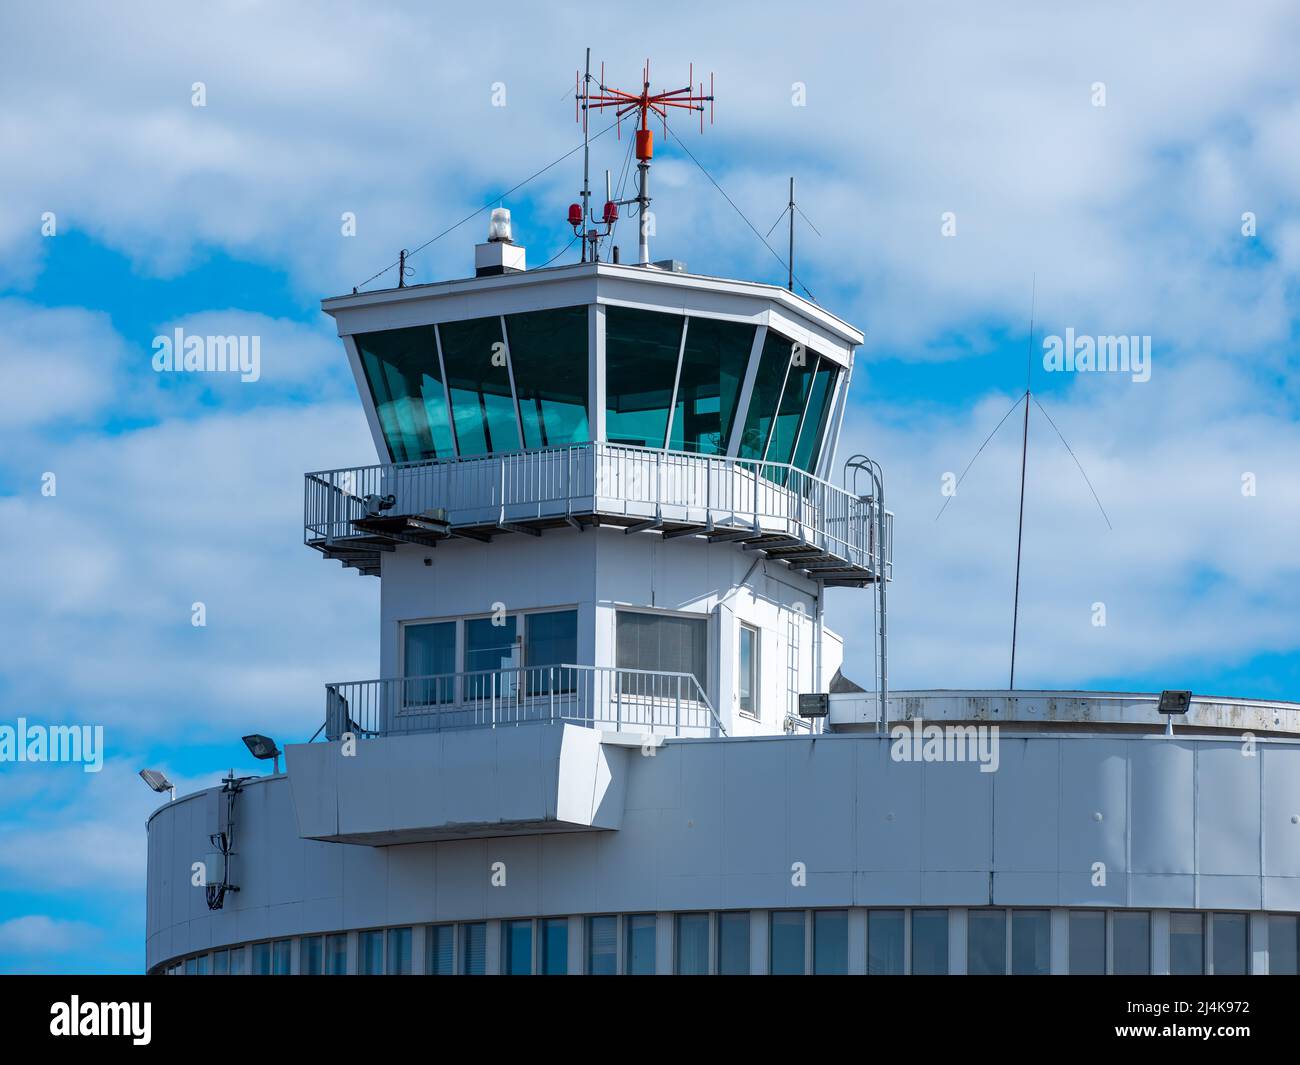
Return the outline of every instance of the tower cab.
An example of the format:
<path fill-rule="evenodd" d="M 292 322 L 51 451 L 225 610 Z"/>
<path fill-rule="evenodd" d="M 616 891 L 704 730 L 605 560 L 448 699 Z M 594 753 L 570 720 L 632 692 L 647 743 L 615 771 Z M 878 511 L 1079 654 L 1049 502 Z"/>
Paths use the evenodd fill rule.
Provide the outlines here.
<path fill-rule="evenodd" d="M 587 725 L 608 732 L 680 736 L 768 734 L 810 727 L 798 714 L 799 693 L 825 692 L 841 663 L 842 641 L 822 623 L 826 588 L 859 587 L 890 577 L 890 523 L 871 497 L 860 498 L 831 483 L 859 330 L 781 287 L 689 274 L 675 264 L 665 266 L 593 262 L 531 270 L 494 217 L 491 247 L 480 246 L 473 278 L 341 296 L 322 303 L 338 325 L 381 463 L 306 475 L 305 541 L 326 556 L 381 580 L 381 679 L 328 685 L 325 734 L 371 736 L 553 722 Z"/>

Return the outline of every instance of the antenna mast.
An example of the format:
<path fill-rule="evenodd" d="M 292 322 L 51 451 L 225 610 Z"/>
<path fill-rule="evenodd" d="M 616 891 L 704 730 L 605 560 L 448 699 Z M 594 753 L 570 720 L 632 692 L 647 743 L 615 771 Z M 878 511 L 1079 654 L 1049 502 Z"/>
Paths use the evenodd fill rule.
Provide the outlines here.
<path fill-rule="evenodd" d="M 1018 627 L 1018 605 L 1019 597 L 1026 475 L 1029 413 L 1031 397 L 1034 321 L 1036 306 L 1036 274 L 1033 281 L 1027 365 L 1026 388 L 1024 398 L 1025 405 L 1022 438 L 1022 460 L 1020 486 L 1019 517 L 1013 610 L 1013 628 L 1011 649 L 1009 689 L 1015 690 L 1015 662 Z"/>
<path fill-rule="evenodd" d="M 699 111 L 702 133 L 704 104 L 709 103 L 710 119 L 712 123 L 713 75 L 710 76 L 710 92 L 705 95 L 702 81 L 696 90 L 693 84 L 693 64 L 686 88 L 651 93 L 650 87 L 650 65 L 647 59 L 643 72 L 641 92 L 632 93 L 605 85 L 602 73 L 597 92 L 593 94 L 585 83 L 581 95 L 584 126 L 584 145 L 586 141 L 586 114 L 592 109 L 614 108 L 617 122 L 621 122 L 622 117 L 635 113 L 638 119 L 638 126 L 635 132 L 635 150 L 638 161 L 638 193 L 636 197 L 615 202 L 615 207 L 637 202 L 639 214 L 639 265 L 649 265 L 649 234 L 648 211 L 651 200 L 648 191 L 648 174 L 653 152 L 653 134 L 647 122 L 651 111 L 662 119 L 667 134 L 667 112 L 671 108 Z M 584 177 L 584 217 L 590 219 L 585 197 L 589 194 Z"/>

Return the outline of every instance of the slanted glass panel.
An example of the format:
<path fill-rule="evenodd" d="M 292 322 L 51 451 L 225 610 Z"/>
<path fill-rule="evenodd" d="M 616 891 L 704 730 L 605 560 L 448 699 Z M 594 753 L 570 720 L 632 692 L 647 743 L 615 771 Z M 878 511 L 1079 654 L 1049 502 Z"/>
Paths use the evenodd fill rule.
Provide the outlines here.
<path fill-rule="evenodd" d="M 394 462 L 449 458 L 455 455 L 433 326 L 420 326 L 358 335 L 354 338 L 387 446 Z"/>
<path fill-rule="evenodd" d="M 750 944 L 750 915 L 748 911 L 718 913 L 718 963 L 717 970 L 720 975 L 749 975 L 751 951 Z"/>
<path fill-rule="evenodd" d="M 460 456 L 515 450 L 521 447 L 505 344 L 498 316 L 438 325 L 451 400 L 453 421 Z"/>
<path fill-rule="evenodd" d="M 506 316 L 506 328 L 524 438 L 524 448 L 551 447 L 586 441 L 588 437 L 587 401 L 588 397 L 588 311 L 586 305 Z"/>
<path fill-rule="evenodd" d="M 611 443 L 657 448 L 664 446 L 683 327 L 683 316 L 611 306 L 606 310 L 606 439 Z"/>
<path fill-rule="evenodd" d="M 754 338 L 754 326 L 708 318 L 691 317 L 689 321 L 668 445 L 669 449 L 722 456 L 727 451 L 739 398 Z"/>
<path fill-rule="evenodd" d="M 838 374 L 838 368 L 826 358 L 821 358 L 815 372 L 806 414 L 794 455 L 793 464 L 806 472 L 813 473 L 816 468 L 834 394 L 834 387 Z"/>
<path fill-rule="evenodd" d="M 793 351 L 793 342 L 769 330 L 764 341 L 738 453 L 741 458 L 762 458 L 767 445 L 768 437 L 779 403 Z"/>
<path fill-rule="evenodd" d="M 873 910 L 868 913 L 868 975 L 900 975 L 904 973 L 905 941 L 904 910 Z"/>
<path fill-rule="evenodd" d="M 1106 971 L 1106 912 L 1098 910 L 1072 910 L 1069 915 L 1069 974 L 1074 975 L 1104 975 Z"/>
<path fill-rule="evenodd" d="M 798 361 L 792 359 L 767 448 L 766 459 L 774 463 L 791 463 L 795 447 L 815 376 L 818 358 L 814 353 L 802 348 L 796 350 Z"/>

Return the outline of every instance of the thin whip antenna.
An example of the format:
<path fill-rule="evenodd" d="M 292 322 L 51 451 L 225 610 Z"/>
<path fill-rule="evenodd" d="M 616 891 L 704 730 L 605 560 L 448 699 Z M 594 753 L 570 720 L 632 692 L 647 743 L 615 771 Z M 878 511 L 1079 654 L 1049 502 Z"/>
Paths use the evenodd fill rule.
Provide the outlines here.
<path fill-rule="evenodd" d="M 1018 531 L 1013 608 L 1013 629 L 1011 643 L 1010 678 L 1009 689 L 1015 690 L 1015 663 L 1018 629 L 1018 611 L 1022 554 L 1029 415 L 1031 398 L 1032 368 L 1036 304 L 1036 273 L 1033 279 L 1031 299 L 1031 311 L 1026 370 L 1026 389 L 1023 396 L 1025 406 L 1022 437 L 1022 457 L 1020 487 Z"/>
<path fill-rule="evenodd" d="M 1109 530 L 1113 531 L 1113 526 L 1089 478 L 1080 461 L 1061 431 L 1038 399 L 1034 396 L 1033 401 L 1056 433 L 1070 455 L 1089 489 L 1107 525 Z"/>

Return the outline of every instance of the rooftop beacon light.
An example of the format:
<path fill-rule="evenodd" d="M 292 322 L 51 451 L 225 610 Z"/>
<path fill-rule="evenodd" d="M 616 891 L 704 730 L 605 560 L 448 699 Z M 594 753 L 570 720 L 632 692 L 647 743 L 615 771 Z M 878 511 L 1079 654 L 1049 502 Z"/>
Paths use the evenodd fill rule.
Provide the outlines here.
<path fill-rule="evenodd" d="M 489 219 L 487 241 L 475 246 L 475 277 L 500 275 L 511 272 L 520 272 L 526 269 L 525 248 L 514 243 L 510 211 L 502 206 L 492 210 Z"/>

